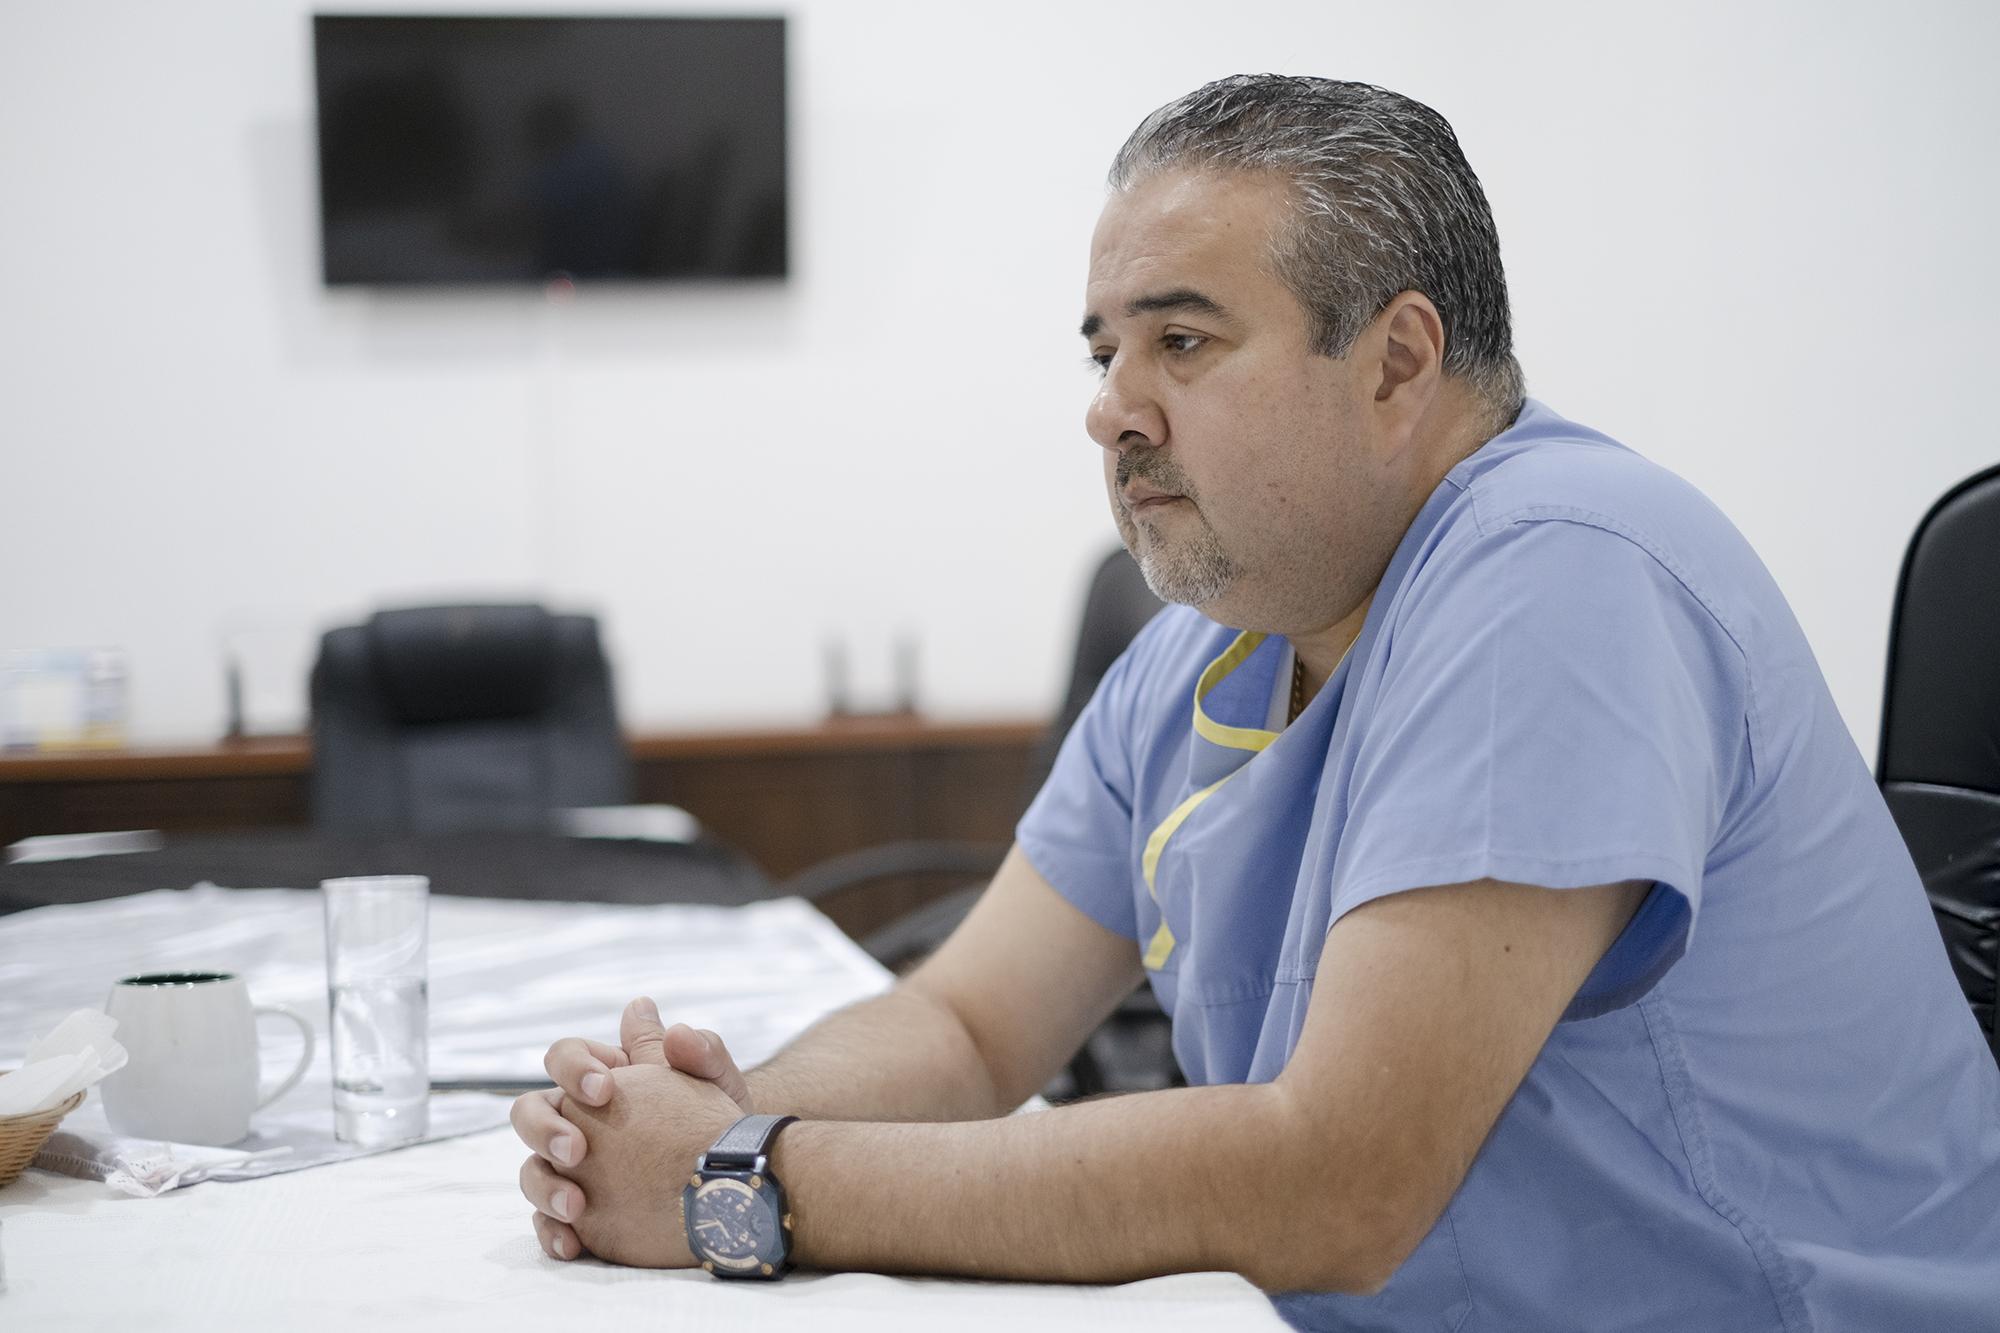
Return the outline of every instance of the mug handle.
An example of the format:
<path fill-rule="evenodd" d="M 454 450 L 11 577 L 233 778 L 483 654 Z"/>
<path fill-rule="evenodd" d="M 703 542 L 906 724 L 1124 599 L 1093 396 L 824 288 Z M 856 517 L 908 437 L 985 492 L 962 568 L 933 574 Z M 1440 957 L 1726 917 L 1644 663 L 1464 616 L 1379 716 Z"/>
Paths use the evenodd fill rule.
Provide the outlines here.
<path fill-rule="evenodd" d="M 294 1010 L 280 1005 L 253 1005 L 253 1016 L 272 1015 L 284 1017 L 297 1025 L 304 1040 L 304 1048 L 296 1066 L 274 1090 L 260 1098 L 256 1108 L 261 1110 L 297 1084 L 310 1064 L 315 1050 L 315 1038 L 312 1026 L 306 1018 Z"/>

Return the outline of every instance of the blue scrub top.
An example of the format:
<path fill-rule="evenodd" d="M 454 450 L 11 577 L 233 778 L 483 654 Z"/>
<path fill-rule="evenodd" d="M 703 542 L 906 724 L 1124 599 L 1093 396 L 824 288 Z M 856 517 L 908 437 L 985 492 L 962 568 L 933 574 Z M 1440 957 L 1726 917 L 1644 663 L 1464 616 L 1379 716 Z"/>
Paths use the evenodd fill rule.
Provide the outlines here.
<path fill-rule="evenodd" d="M 1184 1071 L 1195 1084 L 1272 1080 L 1295 1048 L 1327 930 L 1355 906 L 1411 888 L 1493 878 L 1561 889 L 1640 879 L 1656 886 L 1572 1003 L 1432 1232 L 1378 1296 L 1280 1296 L 1278 1309 L 1298 1327 L 1356 1329 L 2000 1329 L 2000 1076 L 1954 979 L 1913 865 L 1782 595 L 1740 533 L 1695 489 L 1616 443 L 1531 401 L 1515 424 L 1449 472 L 1400 543 L 1347 660 L 1298 719 L 1278 734 L 1264 728 L 1285 644 L 1226 629 L 1183 607 L 1162 612 L 1106 677 L 1017 832 L 1026 856 L 1069 902 L 1142 948 Z"/>

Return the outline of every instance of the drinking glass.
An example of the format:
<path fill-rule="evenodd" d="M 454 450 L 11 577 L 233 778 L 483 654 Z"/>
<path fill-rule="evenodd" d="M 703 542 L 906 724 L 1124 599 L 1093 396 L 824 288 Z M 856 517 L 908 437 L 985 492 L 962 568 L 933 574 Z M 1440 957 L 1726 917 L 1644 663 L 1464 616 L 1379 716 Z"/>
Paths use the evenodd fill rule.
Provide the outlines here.
<path fill-rule="evenodd" d="M 335 1128 L 338 1139 L 372 1147 L 423 1137 L 428 1127 L 427 974 L 428 880 L 421 875 L 332 878 L 321 883 L 325 912 Z"/>

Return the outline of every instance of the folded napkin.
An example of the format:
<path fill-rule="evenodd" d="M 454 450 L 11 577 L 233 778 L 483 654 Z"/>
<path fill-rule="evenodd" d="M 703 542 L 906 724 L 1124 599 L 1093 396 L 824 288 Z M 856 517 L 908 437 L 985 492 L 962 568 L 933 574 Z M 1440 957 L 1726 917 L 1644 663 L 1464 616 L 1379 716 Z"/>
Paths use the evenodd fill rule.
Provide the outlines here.
<path fill-rule="evenodd" d="M 52 1110 L 79 1092 L 126 1065 L 127 1051 L 112 1036 L 118 1021 L 96 1010 L 76 1010 L 47 1034 L 29 1045 L 24 1066 L 0 1076 L 0 1117 L 23 1116 Z"/>
<path fill-rule="evenodd" d="M 435 1093 L 431 1096 L 428 1132 L 418 1140 L 367 1147 L 338 1140 L 333 1133 L 333 1116 L 326 1090 L 301 1088 L 257 1115 L 261 1127 L 237 1145 L 214 1147 L 135 1138 L 119 1134 L 108 1125 L 98 1100 L 90 1101 L 65 1120 L 32 1161 L 34 1168 L 104 1182 L 117 1192 L 136 1197 L 149 1197 L 205 1181 L 225 1182 L 250 1180 L 498 1128 L 507 1125 L 512 1098 L 475 1092 Z"/>

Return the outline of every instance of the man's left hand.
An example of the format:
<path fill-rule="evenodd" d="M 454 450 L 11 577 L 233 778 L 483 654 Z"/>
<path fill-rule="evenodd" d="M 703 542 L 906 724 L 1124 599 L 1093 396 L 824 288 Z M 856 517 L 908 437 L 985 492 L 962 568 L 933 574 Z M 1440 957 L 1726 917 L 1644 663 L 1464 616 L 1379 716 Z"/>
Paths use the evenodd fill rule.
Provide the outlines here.
<path fill-rule="evenodd" d="M 592 1107 L 565 1096 L 560 1114 L 584 1131 L 592 1148 L 584 1161 L 561 1174 L 540 1156 L 531 1156 L 521 1169 L 520 1188 L 537 1210 L 535 1225 L 546 1249 L 558 1231 L 553 1222 L 566 1222 L 589 1252 L 614 1263 L 645 1267 L 689 1267 L 695 1263 L 686 1241 L 679 1200 L 698 1159 L 743 1112 L 740 1106 L 715 1084 L 656 1064 L 637 1064 L 610 1070 L 611 1096 L 603 1107 Z"/>

